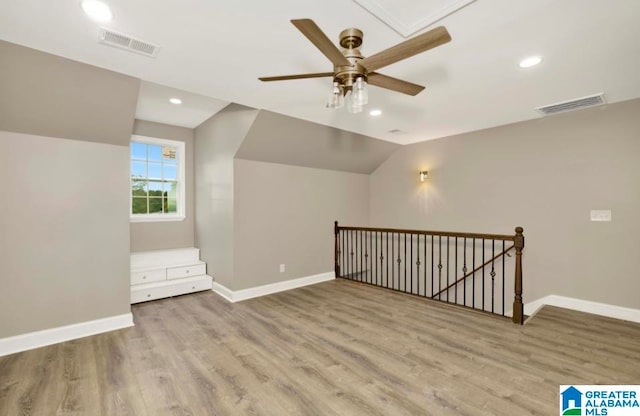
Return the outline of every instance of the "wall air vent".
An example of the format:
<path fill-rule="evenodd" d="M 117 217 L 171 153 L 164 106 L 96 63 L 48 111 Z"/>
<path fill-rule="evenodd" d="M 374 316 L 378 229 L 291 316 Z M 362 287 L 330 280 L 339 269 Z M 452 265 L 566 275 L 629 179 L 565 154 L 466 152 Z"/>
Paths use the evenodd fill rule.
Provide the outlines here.
<path fill-rule="evenodd" d="M 99 35 L 99 43 L 123 49 L 151 57 L 157 56 L 160 47 L 151 43 L 120 33 L 101 27 Z"/>
<path fill-rule="evenodd" d="M 536 108 L 536 110 L 545 115 L 549 115 L 569 111 L 605 104 L 604 94 L 602 93 L 581 98 L 558 103 Z"/>

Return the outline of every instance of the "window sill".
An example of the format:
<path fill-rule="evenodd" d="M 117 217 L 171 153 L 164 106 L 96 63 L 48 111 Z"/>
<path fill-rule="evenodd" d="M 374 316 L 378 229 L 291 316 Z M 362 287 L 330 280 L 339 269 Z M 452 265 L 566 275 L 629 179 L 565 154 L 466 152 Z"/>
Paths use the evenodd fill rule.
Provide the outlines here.
<path fill-rule="evenodd" d="M 174 222 L 183 221 L 185 218 L 185 216 L 158 216 L 147 215 L 143 216 L 130 216 L 130 223 L 147 222 Z"/>

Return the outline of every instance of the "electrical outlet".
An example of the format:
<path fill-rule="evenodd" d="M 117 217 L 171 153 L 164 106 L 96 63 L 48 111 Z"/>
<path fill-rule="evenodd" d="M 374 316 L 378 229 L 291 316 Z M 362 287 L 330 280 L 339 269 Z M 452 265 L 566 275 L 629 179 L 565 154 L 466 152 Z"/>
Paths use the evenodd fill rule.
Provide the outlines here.
<path fill-rule="evenodd" d="M 285 271 L 285 264 L 280 264 L 280 273 L 284 273 Z"/>
<path fill-rule="evenodd" d="M 591 220 L 591 221 L 604 222 L 609 222 L 613 219 L 612 218 L 611 210 L 591 210 L 590 214 Z"/>

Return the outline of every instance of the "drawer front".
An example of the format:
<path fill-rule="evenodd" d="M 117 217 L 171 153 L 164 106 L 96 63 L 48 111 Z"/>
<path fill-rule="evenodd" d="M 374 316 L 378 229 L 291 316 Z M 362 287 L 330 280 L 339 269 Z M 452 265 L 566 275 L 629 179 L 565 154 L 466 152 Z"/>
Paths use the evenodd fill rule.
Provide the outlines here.
<path fill-rule="evenodd" d="M 137 303 L 174 296 L 205 290 L 210 290 L 212 287 L 212 279 L 208 276 L 203 276 L 198 278 L 186 279 L 183 281 L 177 281 L 171 284 L 153 287 L 153 285 L 143 285 L 136 287 L 132 287 L 131 294 L 131 303 Z"/>
<path fill-rule="evenodd" d="M 131 284 L 133 285 L 161 281 L 166 280 L 166 269 L 162 269 L 150 270 L 138 272 L 131 272 Z"/>
<path fill-rule="evenodd" d="M 186 266 L 182 267 L 170 268 L 167 269 L 167 279 L 177 279 L 182 278 L 202 275 L 206 274 L 206 264 L 198 264 L 196 265 Z"/>

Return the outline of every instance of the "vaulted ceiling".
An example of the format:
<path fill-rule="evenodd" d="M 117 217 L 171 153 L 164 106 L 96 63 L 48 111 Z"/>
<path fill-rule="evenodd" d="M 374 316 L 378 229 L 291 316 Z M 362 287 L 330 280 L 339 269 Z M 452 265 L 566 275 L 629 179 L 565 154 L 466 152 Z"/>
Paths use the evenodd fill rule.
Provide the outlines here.
<path fill-rule="evenodd" d="M 403 144 L 541 117 L 534 108 L 604 91 L 608 103 L 640 97 L 639 0 L 558 0 L 515 1 L 511 0 L 325 0 L 321 1 L 273 0 L 220 1 L 216 0 L 149 1 L 105 0 L 112 8 L 115 19 L 102 26 L 161 46 L 155 59 L 98 44 L 99 24 L 84 16 L 79 0 L 57 1 L 24 0 L 4 2 L 0 16 L 0 39 L 92 64 L 176 89 L 275 112 Z M 256 79 L 260 76 L 331 71 L 332 65 L 288 20 L 296 18 L 312 18 L 335 42 L 341 30 L 355 26 L 364 32 L 363 54 L 367 56 L 407 39 L 402 34 L 419 33 L 444 24 L 454 40 L 445 45 L 385 68 L 379 72 L 428 87 L 416 98 L 371 87 L 370 103 L 360 115 L 323 108 L 332 83 L 330 77 L 263 84 Z M 542 64 L 528 69 L 519 68 L 518 62 L 528 55 L 542 55 Z M 367 113 L 375 107 L 384 113 L 375 119 Z"/>

